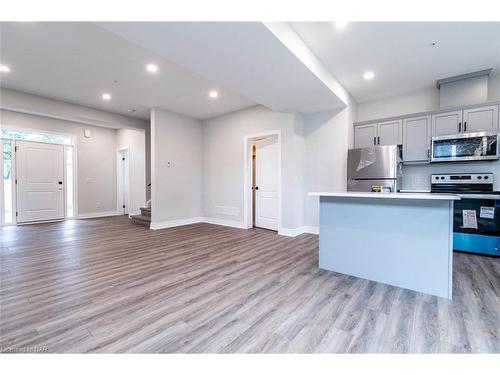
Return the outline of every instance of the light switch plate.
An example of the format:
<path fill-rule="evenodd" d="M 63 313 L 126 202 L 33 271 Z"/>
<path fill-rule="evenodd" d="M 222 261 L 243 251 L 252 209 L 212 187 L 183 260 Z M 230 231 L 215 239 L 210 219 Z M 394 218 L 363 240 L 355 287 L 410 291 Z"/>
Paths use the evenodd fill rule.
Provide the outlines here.
<path fill-rule="evenodd" d="M 87 138 L 91 138 L 91 130 L 89 129 L 85 129 L 84 132 L 84 137 Z"/>

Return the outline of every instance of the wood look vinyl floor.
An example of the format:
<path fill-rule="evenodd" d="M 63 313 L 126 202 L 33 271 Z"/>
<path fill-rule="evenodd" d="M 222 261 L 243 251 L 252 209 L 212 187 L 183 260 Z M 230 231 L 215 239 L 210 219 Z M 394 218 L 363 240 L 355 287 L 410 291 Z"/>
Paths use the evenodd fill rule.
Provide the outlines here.
<path fill-rule="evenodd" d="M 1 250 L 0 350 L 6 352 L 40 347 L 49 352 L 57 352 L 270 353 L 440 353 L 500 353 L 500 261 L 496 258 L 454 253 L 454 302 L 447 300 L 341 274 L 318 269 L 318 236 L 305 234 L 291 239 L 261 229 L 243 230 L 207 224 L 197 224 L 156 231 L 132 224 L 125 216 L 16 227 L 1 228 Z"/>

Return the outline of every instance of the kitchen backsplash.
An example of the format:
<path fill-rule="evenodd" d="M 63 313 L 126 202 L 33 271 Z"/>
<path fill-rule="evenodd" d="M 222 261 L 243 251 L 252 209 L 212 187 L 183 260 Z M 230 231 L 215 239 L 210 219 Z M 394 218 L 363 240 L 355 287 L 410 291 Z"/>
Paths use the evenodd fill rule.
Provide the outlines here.
<path fill-rule="evenodd" d="M 442 173 L 482 173 L 491 172 L 495 174 L 494 190 L 500 191 L 500 161 L 495 161 L 493 162 L 481 162 L 459 163 L 454 163 L 411 165 L 403 165 L 403 179 L 402 183 L 403 189 L 412 190 L 430 190 L 430 178 L 431 174 Z"/>

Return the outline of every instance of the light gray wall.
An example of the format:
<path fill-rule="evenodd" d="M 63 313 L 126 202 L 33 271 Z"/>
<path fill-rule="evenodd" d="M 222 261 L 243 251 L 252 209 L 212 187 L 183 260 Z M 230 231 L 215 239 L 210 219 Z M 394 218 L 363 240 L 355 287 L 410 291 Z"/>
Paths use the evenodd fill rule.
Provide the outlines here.
<path fill-rule="evenodd" d="M 403 189 L 419 189 L 426 190 L 430 189 L 431 174 L 436 173 L 455 173 L 460 172 L 479 173 L 492 172 L 495 174 L 494 189 L 500 192 L 500 161 L 496 161 L 492 162 L 478 162 L 464 163 L 442 164 L 410 165 L 403 165 Z"/>
<path fill-rule="evenodd" d="M 235 221 L 242 224 L 244 219 L 244 138 L 251 135 L 278 130 L 281 132 L 282 184 L 282 227 L 288 229 L 300 228 L 303 224 L 302 204 L 303 198 L 304 153 L 305 145 L 302 120 L 299 115 L 287 113 L 274 112 L 262 106 L 256 106 L 202 122 L 203 124 L 204 172 L 204 213 L 206 217 Z M 238 215 L 232 216 L 215 214 L 215 206 L 237 207 Z"/>
<path fill-rule="evenodd" d="M 347 150 L 352 144 L 352 123 L 356 121 L 356 102 L 349 97 L 348 106 L 341 110 L 310 115 L 304 117 L 304 124 L 306 145 L 305 158 L 305 192 L 317 191 L 345 191 L 347 178 Z M 317 227 L 319 218 L 319 202 L 318 197 L 310 197 L 305 195 L 304 215 L 305 225 L 311 227 Z"/>
<path fill-rule="evenodd" d="M 357 120 L 358 122 L 381 118 L 434 110 L 439 109 L 439 89 L 432 87 L 427 89 L 387 98 L 357 104 Z"/>
<path fill-rule="evenodd" d="M 108 128 L 87 125 L 43 117 L 4 110 L 0 110 L 0 122 L 2 127 L 11 127 L 22 128 L 75 135 L 77 140 L 78 196 L 78 214 L 86 214 L 116 211 L 116 130 Z M 83 138 L 84 129 L 90 129 L 92 133 L 92 138 Z"/>
<path fill-rule="evenodd" d="M 129 156 L 129 214 L 140 214 L 140 207 L 144 207 L 146 202 L 146 159 L 145 136 L 145 130 L 127 129 L 117 129 L 117 149 L 128 148 Z"/>
<path fill-rule="evenodd" d="M 440 109 L 439 90 L 434 86 L 427 89 L 367 102 L 359 103 L 357 111 L 357 121 L 368 121 L 374 119 L 396 116 L 420 112 L 431 111 Z M 489 77 L 488 86 L 488 101 L 500 101 L 500 73 Z"/>
<path fill-rule="evenodd" d="M 203 217 L 202 196 L 202 188 L 203 184 L 202 173 L 202 125 L 200 121 L 159 108 L 153 108 L 151 112 L 151 176 L 153 185 L 151 197 L 152 211 L 152 223 L 162 223 Z M 173 164 L 170 168 L 166 165 L 170 160 Z"/>

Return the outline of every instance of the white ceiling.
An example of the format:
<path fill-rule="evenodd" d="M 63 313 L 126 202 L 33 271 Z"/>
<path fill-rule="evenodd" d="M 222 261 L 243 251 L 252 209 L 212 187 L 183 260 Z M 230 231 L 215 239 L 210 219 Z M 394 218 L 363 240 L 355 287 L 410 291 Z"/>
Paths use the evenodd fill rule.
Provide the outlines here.
<path fill-rule="evenodd" d="M 399 22 L 350 22 L 344 30 L 337 30 L 331 22 L 301 22 L 291 24 L 294 29 L 335 78 L 336 77 L 358 102 L 373 100 L 409 92 L 434 86 L 437 79 L 490 68 L 494 69 L 493 74 L 500 74 L 500 22 L 493 23 L 469 22 Z M 372 69 L 376 76 L 372 81 L 366 81 L 362 78 L 363 72 Z M 433 42 L 438 42 L 434 48 L 429 45 Z"/>
<path fill-rule="evenodd" d="M 154 51 L 165 58 L 220 83 L 254 101 L 277 111 L 289 111 L 306 113 L 324 111 L 346 106 L 338 95 L 295 54 L 290 49 L 289 40 L 279 39 L 265 24 L 258 22 L 150 22 L 144 23 L 128 22 L 100 23 L 100 25 L 117 34 L 136 43 L 149 50 Z"/>
<path fill-rule="evenodd" d="M 199 119 L 205 119 L 251 106 L 259 103 L 277 111 L 296 111 L 307 113 L 342 107 L 344 102 L 317 74 L 313 72 L 290 45 L 260 22 L 153 22 L 93 23 L 21 23 L 1 23 L 0 62 L 11 66 L 12 72 L 0 76 L 1 86 L 114 112 L 131 115 L 128 111 L 135 107 L 134 117 L 149 119 L 149 108 L 157 106 Z M 489 68 L 494 68 L 493 74 L 500 74 L 500 23 L 360 23 L 350 22 L 345 30 L 337 30 L 331 22 L 289 23 L 314 54 L 306 55 L 310 66 L 324 66 L 351 94 L 358 103 L 432 87 L 437 79 Z M 157 75 L 146 73 L 145 66 L 151 61 L 160 66 Z M 376 77 L 371 81 L 363 80 L 362 75 L 365 70 L 374 70 Z M 221 94 L 217 100 L 210 99 L 207 94 L 214 88 Z M 102 92 L 110 92 L 112 100 L 105 103 L 101 98 Z M 435 48 L 429 45 L 437 41 Z"/>
<path fill-rule="evenodd" d="M 12 72 L 1 75 L 1 86 L 17 90 L 41 95 L 69 102 L 129 115 L 128 109 L 135 108 L 134 117 L 149 119 L 149 108 L 157 106 L 199 119 L 204 119 L 255 105 L 254 102 L 226 89 L 219 84 L 175 64 L 93 23 L 5 23 L 1 24 L 0 62 L 10 66 Z M 145 67 L 148 62 L 153 62 L 160 68 L 156 75 L 147 74 Z M 216 100 L 208 98 L 208 92 L 212 89 L 218 90 L 220 97 Z M 112 100 L 105 102 L 100 98 L 103 91 L 112 94 Z"/>

